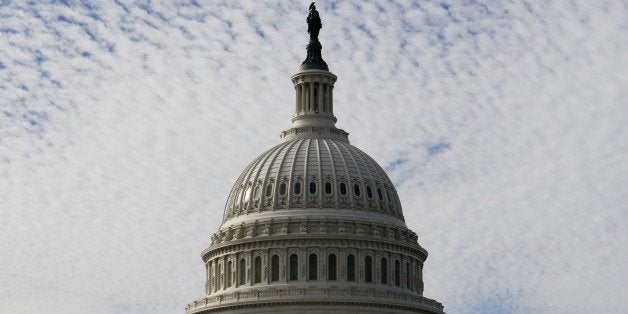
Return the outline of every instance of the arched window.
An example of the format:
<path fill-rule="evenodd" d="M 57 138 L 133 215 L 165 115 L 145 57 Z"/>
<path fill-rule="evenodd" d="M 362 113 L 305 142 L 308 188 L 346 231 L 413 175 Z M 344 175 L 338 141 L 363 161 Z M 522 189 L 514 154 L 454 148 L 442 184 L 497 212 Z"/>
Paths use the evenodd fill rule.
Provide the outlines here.
<path fill-rule="evenodd" d="M 378 197 L 380 201 L 383 200 L 382 192 L 380 188 L 377 189 Z"/>
<path fill-rule="evenodd" d="M 244 285 L 246 282 L 246 262 L 244 258 L 241 258 L 239 264 L 239 280 L 238 284 L 240 285 Z"/>
<path fill-rule="evenodd" d="M 372 282 L 372 259 L 370 256 L 366 256 L 365 259 L 365 282 L 369 282 L 368 283 Z"/>
<path fill-rule="evenodd" d="M 268 184 L 266 187 L 265 196 L 267 197 L 271 197 L 272 193 L 272 184 Z"/>
<path fill-rule="evenodd" d="M 279 259 L 278 255 L 273 255 L 271 259 L 271 281 L 279 281 Z"/>
<path fill-rule="evenodd" d="M 395 284 L 396 286 L 400 286 L 400 264 L 399 260 L 395 260 L 395 264 L 394 275 Z"/>
<path fill-rule="evenodd" d="M 329 281 L 335 280 L 337 279 L 336 272 L 336 266 L 337 268 L 336 261 L 336 255 L 334 254 L 330 254 L 328 257 L 328 276 L 327 280 L 331 280 Z"/>
<path fill-rule="evenodd" d="M 248 184 L 244 190 L 243 197 L 242 201 L 244 202 L 248 202 L 250 198 L 251 194 L 251 186 L 249 185 Z"/>
<path fill-rule="evenodd" d="M 341 182 L 339 185 L 340 194 L 342 195 L 346 195 L 347 193 L 346 186 L 344 182 Z"/>
<path fill-rule="evenodd" d="M 388 275 L 388 271 L 387 262 L 386 258 L 382 258 L 381 261 L 380 268 L 381 266 L 381 284 L 388 284 L 387 275 Z"/>
<path fill-rule="evenodd" d="M 317 255 L 313 253 L 309 255 L 309 266 L 308 264 L 309 269 L 308 280 L 317 280 Z"/>
<path fill-rule="evenodd" d="M 358 184 L 354 184 L 354 195 L 356 196 L 360 196 L 360 188 Z"/>
<path fill-rule="evenodd" d="M 332 194 L 332 186 L 331 182 L 326 182 L 325 185 L 325 194 L 329 195 Z"/>
<path fill-rule="evenodd" d="M 229 261 L 227 264 L 226 275 L 225 273 L 226 281 L 226 287 L 231 287 L 232 283 L 232 261 Z"/>
<path fill-rule="evenodd" d="M 294 281 L 298 280 L 298 256 L 295 254 L 291 254 L 289 260 L 289 279 L 290 281 Z"/>
<path fill-rule="evenodd" d="M 259 199 L 261 194 L 261 185 L 259 183 L 255 186 L 254 191 L 254 197 L 255 199 Z"/>
<path fill-rule="evenodd" d="M 311 181 L 309 185 L 309 194 L 311 195 L 315 195 L 317 191 L 316 190 L 316 183 L 315 181 Z"/>
<path fill-rule="evenodd" d="M 262 273 L 262 264 L 261 258 L 262 257 L 258 256 L 254 259 L 254 283 L 261 283 Z"/>
<path fill-rule="evenodd" d="M 391 200 L 389 191 L 387 189 L 386 194 L 386 201 L 390 202 Z"/>
<path fill-rule="evenodd" d="M 373 197 L 371 188 L 372 187 L 368 186 L 366 188 L 367 194 L 367 196 L 370 200 Z"/>
<path fill-rule="evenodd" d="M 355 281 L 355 259 L 354 255 L 351 254 L 347 256 L 347 281 Z"/>
<path fill-rule="evenodd" d="M 300 195 L 301 193 L 301 185 L 300 181 L 296 181 L 294 184 L 294 195 Z"/>
<path fill-rule="evenodd" d="M 284 195 L 286 194 L 286 183 L 284 182 L 282 182 L 279 187 L 279 194 L 283 196 Z"/>

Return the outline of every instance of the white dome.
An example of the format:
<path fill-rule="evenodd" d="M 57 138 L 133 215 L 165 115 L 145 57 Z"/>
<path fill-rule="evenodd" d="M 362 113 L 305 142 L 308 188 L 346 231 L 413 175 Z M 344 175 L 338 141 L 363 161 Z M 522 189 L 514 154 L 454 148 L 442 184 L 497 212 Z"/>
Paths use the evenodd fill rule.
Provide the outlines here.
<path fill-rule="evenodd" d="M 236 181 L 227 199 L 222 224 L 211 237 L 210 246 L 201 253 L 206 269 L 205 288 L 206 296 L 187 305 L 187 314 L 224 313 L 268 313 L 291 312 L 316 313 L 417 313 L 443 314 L 443 306 L 439 302 L 423 297 L 423 266 L 428 253 L 418 242 L 418 235 L 406 227 L 397 191 L 383 169 L 369 156 L 349 143 L 347 133 L 335 127 L 333 95 L 336 76 L 328 70 L 321 56 L 321 44 L 310 40 L 307 57 L 299 72 L 292 76 L 296 96 L 291 128 L 281 133 L 282 142 L 263 153 L 247 166 Z"/>
<path fill-rule="evenodd" d="M 399 198 L 392 183 L 382 168 L 364 152 L 349 144 L 346 140 L 320 138 L 304 138 L 286 141 L 266 151 L 247 166 L 235 183 L 228 198 L 224 214 L 223 225 L 232 225 L 250 219 L 257 219 L 263 216 L 274 216 L 289 215 L 295 210 L 302 210 L 304 214 L 361 216 L 366 219 L 384 220 L 395 225 L 405 226 Z"/>

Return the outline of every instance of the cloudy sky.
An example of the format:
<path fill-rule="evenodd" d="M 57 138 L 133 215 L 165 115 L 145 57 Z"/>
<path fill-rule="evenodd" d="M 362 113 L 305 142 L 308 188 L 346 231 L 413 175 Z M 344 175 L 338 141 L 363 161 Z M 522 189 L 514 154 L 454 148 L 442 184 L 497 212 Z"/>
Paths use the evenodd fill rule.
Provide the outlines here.
<path fill-rule="evenodd" d="M 419 242 L 431 253 L 425 265 L 425 296 L 441 301 L 448 313 L 627 313 L 628 305 L 628 4 L 625 0 L 501 1 L 479 0 L 357 1 L 320 1 L 318 7 L 324 25 L 320 35 L 325 60 L 339 79 L 334 90 L 337 125 L 350 133 L 351 143 L 373 156 L 388 172 L 399 192 L 408 226 L 419 234 Z M 219 224 L 227 194 L 242 169 L 259 154 L 279 142 L 278 133 L 290 127 L 294 96 L 290 78 L 305 57 L 307 1 L 54 1 L 0 0 L 0 305 L 1 313 L 183 313 L 185 304 L 203 296 L 204 273 L 200 253 Z"/>

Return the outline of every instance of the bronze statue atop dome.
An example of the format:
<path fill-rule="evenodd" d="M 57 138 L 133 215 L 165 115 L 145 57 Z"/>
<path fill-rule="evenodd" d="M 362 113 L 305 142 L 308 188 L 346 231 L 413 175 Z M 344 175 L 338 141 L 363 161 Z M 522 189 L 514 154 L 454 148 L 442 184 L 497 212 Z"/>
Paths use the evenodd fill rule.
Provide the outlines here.
<path fill-rule="evenodd" d="M 327 65 L 323 59 L 321 54 L 322 46 L 318 39 L 319 32 L 322 27 L 322 23 L 318 12 L 316 9 L 315 2 L 312 2 L 309 7 L 309 12 L 306 21 L 308 25 L 308 32 L 310 36 L 309 44 L 307 46 L 307 55 L 300 68 L 302 70 L 316 69 L 328 71 L 329 70 Z"/>
<path fill-rule="evenodd" d="M 306 21 L 308 25 L 308 32 L 310 35 L 310 40 L 313 41 L 318 41 L 318 36 L 319 32 L 322 27 L 322 23 L 317 10 L 316 11 L 315 2 L 312 2 L 309 7 L 309 13 L 307 17 Z"/>

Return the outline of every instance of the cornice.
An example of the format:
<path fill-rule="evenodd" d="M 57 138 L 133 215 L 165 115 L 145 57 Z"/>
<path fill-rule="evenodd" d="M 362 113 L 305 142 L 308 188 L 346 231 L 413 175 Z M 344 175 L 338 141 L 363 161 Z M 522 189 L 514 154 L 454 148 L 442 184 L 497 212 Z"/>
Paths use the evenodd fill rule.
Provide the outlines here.
<path fill-rule="evenodd" d="M 418 244 L 381 240 L 370 238 L 328 236 L 320 235 L 316 237 L 303 235 L 294 235 L 291 237 L 270 237 L 263 239 L 244 239 L 226 242 L 217 245 L 213 245 L 203 251 L 201 255 L 205 262 L 219 255 L 232 254 L 252 250 L 294 247 L 320 246 L 331 247 L 343 247 L 349 249 L 369 249 L 379 251 L 387 251 L 415 256 L 422 261 L 427 260 L 428 252 Z"/>
<path fill-rule="evenodd" d="M 233 245 L 264 241 L 288 241 L 318 239 L 333 240 L 370 241 L 406 247 L 419 251 L 427 259 L 427 251 L 420 246 L 416 233 L 404 226 L 386 224 L 372 221 L 341 219 L 330 217 L 302 216 L 304 217 L 286 217 L 244 221 L 237 225 L 230 225 L 224 226 L 211 236 L 210 247 L 202 252 L 203 257 L 211 250 Z"/>

